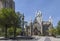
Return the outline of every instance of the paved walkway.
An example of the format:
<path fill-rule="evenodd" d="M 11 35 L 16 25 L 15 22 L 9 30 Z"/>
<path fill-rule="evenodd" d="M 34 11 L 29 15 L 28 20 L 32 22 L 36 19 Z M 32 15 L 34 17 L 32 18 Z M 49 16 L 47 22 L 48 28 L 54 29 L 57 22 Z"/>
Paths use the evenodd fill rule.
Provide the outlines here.
<path fill-rule="evenodd" d="M 56 38 L 47 36 L 41 36 L 39 37 L 38 35 L 38 40 L 35 41 L 60 41 L 60 38 Z"/>

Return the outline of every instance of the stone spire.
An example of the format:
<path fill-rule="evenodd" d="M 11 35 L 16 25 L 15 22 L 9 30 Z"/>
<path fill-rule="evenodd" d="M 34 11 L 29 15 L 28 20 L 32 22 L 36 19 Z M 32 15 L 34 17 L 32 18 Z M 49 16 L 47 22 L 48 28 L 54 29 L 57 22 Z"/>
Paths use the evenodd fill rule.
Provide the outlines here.
<path fill-rule="evenodd" d="M 37 11 L 36 16 L 37 21 L 40 23 L 42 22 L 42 15 L 41 11 Z"/>
<path fill-rule="evenodd" d="M 52 17 L 50 15 L 49 20 L 49 22 L 53 23 L 52 22 Z"/>
<path fill-rule="evenodd" d="M 37 11 L 36 16 L 37 23 L 39 23 L 41 34 L 43 34 L 43 33 L 42 30 L 43 32 L 42 21 L 42 12 L 41 11 Z"/>
<path fill-rule="evenodd" d="M 36 11 L 35 17 L 42 17 L 42 15 L 41 11 Z"/>

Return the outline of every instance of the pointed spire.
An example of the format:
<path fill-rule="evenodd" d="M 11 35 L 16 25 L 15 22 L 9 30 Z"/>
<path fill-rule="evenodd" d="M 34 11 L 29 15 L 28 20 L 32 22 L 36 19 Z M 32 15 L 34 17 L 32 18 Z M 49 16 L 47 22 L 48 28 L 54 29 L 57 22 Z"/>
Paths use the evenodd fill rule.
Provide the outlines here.
<path fill-rule="evenodd" d="M 50 15 L 49 20 L 49 22 L 53 23 L 52 22 L 52 17 Z"/>
<path fill-rule="evenodd" d="M 37 10 L 35 13 L 35 18 L 37 15 Z"/>
<path fill-rule="evenodd" d="M 35 17 L 39 17 L 37 16 L 41 17 L 42 16 L 42 12 L 40 11 L 36 11 Z"/>

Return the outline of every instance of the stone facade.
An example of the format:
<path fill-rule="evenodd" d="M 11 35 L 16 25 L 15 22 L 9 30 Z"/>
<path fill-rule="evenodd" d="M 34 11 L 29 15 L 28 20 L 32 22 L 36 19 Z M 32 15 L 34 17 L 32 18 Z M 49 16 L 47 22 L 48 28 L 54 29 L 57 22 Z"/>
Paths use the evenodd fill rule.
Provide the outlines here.
<path fill-rule="evenodd" d="M 3 8 L 11 8 L 15 10 L 15 2 L 12 0 L 0 0 L 0 9 Z"/>
<path fill-rule="evenodd" d="M 28 32 L 30 32 L 29 35 L 32 35 L 30 34 L 35 35 L 50 35 L 52 34 L 48 32 L 48 30 L 53 28 L 52 20 L 51 16 L 50 16 L 48 21 L 43 21 L 42 19 L 42 15 L 41 11 L 37 11 L 35 18 L 36 19 L 32 22 L 30 22 L 28 26 L 29 26 L 29 28 Z M 31 30 L 31 28 L 32 28 L 32 29 Z"/>

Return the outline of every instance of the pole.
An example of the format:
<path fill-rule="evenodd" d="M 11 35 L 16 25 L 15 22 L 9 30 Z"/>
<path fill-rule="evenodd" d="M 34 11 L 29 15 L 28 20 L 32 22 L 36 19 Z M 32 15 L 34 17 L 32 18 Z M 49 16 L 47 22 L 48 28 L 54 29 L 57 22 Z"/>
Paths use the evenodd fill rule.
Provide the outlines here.
<path fill-rule="evenodd" d="M 24 37 L 24 15 L 23 13 L 22 22 L 23 22 L 22 27 L 22 33 Z"/>
<path fill-rule="evenodd" d="M 33 30 L 32 19 L 31 20 L 30 24 L 31 30 L 31 37 L 32 35 L 32 31 L 33 33 L 32 29 Z"/>

